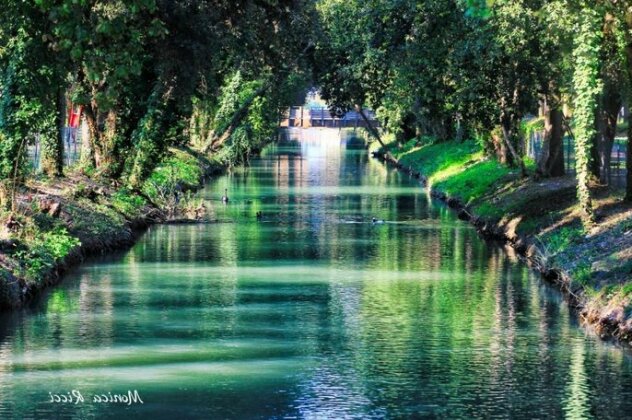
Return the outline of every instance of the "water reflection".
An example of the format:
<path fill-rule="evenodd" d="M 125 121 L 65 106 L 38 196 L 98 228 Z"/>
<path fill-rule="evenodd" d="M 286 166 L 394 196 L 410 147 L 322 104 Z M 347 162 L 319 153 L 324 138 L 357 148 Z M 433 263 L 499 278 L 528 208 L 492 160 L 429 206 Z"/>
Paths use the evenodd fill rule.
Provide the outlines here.
<path fill-rule="evenodd" d="M 429 199 L 417 182 L 370 159 L 366 151 L 333 130 L 291 131 L 285 141 L 266 150 L 262 158 L 211 182 L 202 193 L 218 224 L 153 227 L 133 249 L 121 255 L 87 263 L 27 312 L 0 317 L 0 417 L 100 416 L 179 417 L 395 417 L 418 416 L 449 417 L 624 417 L 632 408 L 632 365 L 628 354 L 597 341 L 578 329 L 558 294 L 542 285 L 529 271 L 501 249 L 483 243 L 469 226 L 455 219 L 452 212 Z M 142 406 L 50 405 L 47 392 L 80 389 L 84 394 L 137 389 L 145 402 Z M 219 198 L 227 187 L 232 202 L 225 206 Z M 387 221 L 374 226 L 372 217 Z M 263 220 L 257 221 L 256 212 L 263 211 Z"/>

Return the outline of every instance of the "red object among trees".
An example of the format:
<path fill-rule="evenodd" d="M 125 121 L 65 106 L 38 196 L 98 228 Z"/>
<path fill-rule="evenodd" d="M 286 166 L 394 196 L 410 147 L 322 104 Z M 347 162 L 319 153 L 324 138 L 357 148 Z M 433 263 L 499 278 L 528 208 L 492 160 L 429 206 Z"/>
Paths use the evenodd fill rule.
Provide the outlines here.
<path fill-rule="evenodd" d="M 75 106 L 72 104 L 70 104 L 68 116 L 68 126 L 72 128 L 77 128 L 79 125 L 83 106 Z"/>

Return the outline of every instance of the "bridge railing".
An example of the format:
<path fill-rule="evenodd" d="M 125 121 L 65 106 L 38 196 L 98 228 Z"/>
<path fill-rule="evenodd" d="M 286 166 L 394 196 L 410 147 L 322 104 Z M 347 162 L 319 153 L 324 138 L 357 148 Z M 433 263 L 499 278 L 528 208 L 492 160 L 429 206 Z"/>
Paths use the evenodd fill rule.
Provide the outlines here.
<path fill-rule="evenodd" d="M 282 112 L 279 126 L 284 127 L 300 127 L 304 128 L 313 127 L 366 127 L 367 123 L 358 112 L 350 111 L 341 116 L 333 115 L 327 107 L 307 107 L 300 106 L 296 107 L 290 107 Z M 364 113 L 367 118 L 373 127 L 379 127 L 379 121 L 377 120 L 373 111 L 369 109 L 364 109 Z"/>

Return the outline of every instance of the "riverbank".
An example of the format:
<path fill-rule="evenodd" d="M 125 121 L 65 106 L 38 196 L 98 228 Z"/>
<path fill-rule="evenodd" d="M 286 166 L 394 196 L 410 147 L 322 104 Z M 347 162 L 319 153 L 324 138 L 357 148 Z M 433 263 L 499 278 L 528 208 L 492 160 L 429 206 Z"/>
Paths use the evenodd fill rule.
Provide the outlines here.
<path fill-rule="evenodd" d="M 612 338 L 632 345 L 632 206 L 604 187 L 595 186 L 595 206 L 599 224 L 589 232 L 583 230 L 576 200 L 576 180 L 571 176 L 540 180 L 521 178 L 518 170 L 512 170 L 485 156 L 480 147 L 472 141 L 455 144 L 418 145 L 414 140 L 400 146 L 391 143 L 384 149 L 374 149 L 374 154 L 419 178 L 425 183 L 432 195 L 444 201 L 459 213 L 459 217 L 472 223 L 485 237 L 503 240 L 521 255 L 550 282 L 556 285 L 579 314 L 582 321 L 604 339 Z"/>
<path fill-rule="evenodd" d="M 206 177 L 222 171 L 222 166 L 189 149 L 172 148 L 160 166 L 155 169 L 139 191 L 134 191 L 110 181 L 100 180 L 78 170 L 69 170 L 64 178 L 54 179 L 30 179 L 17 195 L 18 211 L 1 214 L 0 251 L 0 310 L 13 309 L 24 306 L 44 288 L 58 283 L 63 273 L 70 267 L 90 255 L 101 254 L 131 246 L 148 226 L 155 223 L 199 220 L 206 217 L 206 210 L 201 200 L 194 197 L 193 192 L 201 187 Z"/>

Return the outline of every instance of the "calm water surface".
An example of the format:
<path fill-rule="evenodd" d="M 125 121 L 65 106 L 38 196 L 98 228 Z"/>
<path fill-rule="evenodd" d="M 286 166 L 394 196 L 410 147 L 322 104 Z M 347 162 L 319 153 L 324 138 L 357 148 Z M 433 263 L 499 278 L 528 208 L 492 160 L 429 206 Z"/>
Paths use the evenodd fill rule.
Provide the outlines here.
<path fill-rule="evenodd" d="M 416 182 L 368 158 L 367 151 L 329 130 L 312 130 L 289 135 L 302 140 L 281 142 L 245 168 L 214 180 L 201 192 L 218 224 L 153 227 L 130 252 L 82 265 L 29 310 L 0 318 L 0 418 L 49 417 L 223 418 L 460 417 L 579 417 L 622 418 L 632 414 L 632 361 L 629 355 L 584 333 L 558 296 L 511 256 L 479 239 L 473 230 L 442 205 L 432 201 Z M 92 394 L 121 393 L 137 389 L 144 405 L 93 404 Z M 80 390 L 86 401 L 78 404 L 51 404 L 49 392 L 58 393 Z M 219 198 L 227 187 L 231 202 L 224 207 Z M 374 216 L 386 222 L 374 225 L 369 221 Z M 264 220 L 256 221 L 256 211 L 263 211 Z"/>

